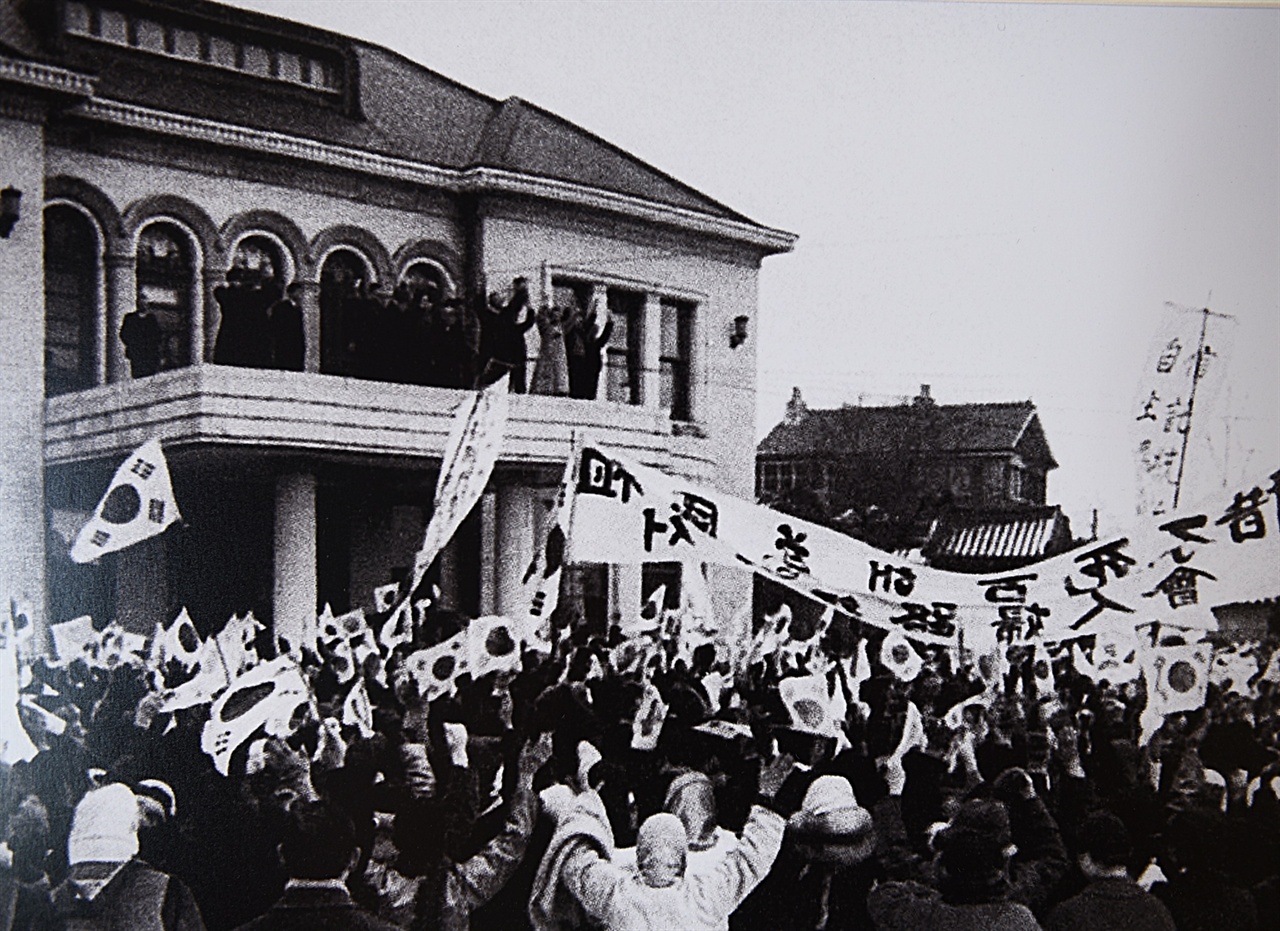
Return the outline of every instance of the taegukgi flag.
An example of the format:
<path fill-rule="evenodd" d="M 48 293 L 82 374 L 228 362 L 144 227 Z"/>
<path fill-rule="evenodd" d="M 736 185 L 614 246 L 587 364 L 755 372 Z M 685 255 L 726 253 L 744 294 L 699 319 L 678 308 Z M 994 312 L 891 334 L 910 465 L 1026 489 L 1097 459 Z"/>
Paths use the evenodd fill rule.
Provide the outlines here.
<path fill-rule="evenodd" d="M 122 463 L 89 522 L 82 528 L 70 551 L 71 560 L 78 563 L 92 562 L 104 554 L 120 550 L 161 533 L 181 517 L 173 492 L 168 468 L 158 439 L 153 439 L 139 448 Z"/>

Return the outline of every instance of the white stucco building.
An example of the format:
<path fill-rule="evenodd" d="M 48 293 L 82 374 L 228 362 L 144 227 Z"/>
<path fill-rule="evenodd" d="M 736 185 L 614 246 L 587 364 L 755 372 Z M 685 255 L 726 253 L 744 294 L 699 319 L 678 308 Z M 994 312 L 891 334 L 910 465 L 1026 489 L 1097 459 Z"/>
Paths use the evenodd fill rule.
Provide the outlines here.
<path fill-rule="evenodd" d="M 545 527 L 547 487 L 558 478 L 575 431 L 745 497 L 753 494 L 757 281 L 763 257 L 792 249 L 795 236 L 757 224 L 558 117 L 521 100 L 490 100 L 394 53 L 349 38 L 213 3 L 154 0 L 0 0 L 0 184 L 22 191 L 20 217 L 0 247 L 3 425 L 0 494 L 0 581 L 48 624 L 103 611 L 142 631 L 185 604 L 203 629 L 245 609 L 284 624 L 328 601 L 337 610 L 370 603 L 373 587 L 404 577 L 422 537 L 451 411 L 464 390 L 380 379 L 354 370 L 342 332 L 359 324 L 334 290 L 354 276 L 381 287 L 432 280 L 448 294 L 472 298 L 526 275 L 538 302 L 573 292 L 583 303 L 596 296 L 614 323 L 597 401 L 529 394 L 513 397 L 510 436 L 483 502 L 440 560 L 440 583 L 450 603 L 469 612 L 512 609 L 523 570 Z M 83 567 L 68 561 L 66 537 L 94 504 L 123 455 L 152 436 L 163 440 L 184 521 L 158 538 Z M 280 285 L 299 284 L 305 350 L 300 371 L 214 364 L 221 315 L 214 294 L 233 264 L 261 270 Z M 636 607 L 663 570 L 587 568 L 578 573 L 592 611 Z M 119 331 L 140 300 L 152 307 L 164 333 L 161 371 L 133 378 Z M 748 595 L 747 579 L 711 578 L 724 608 Z"/>

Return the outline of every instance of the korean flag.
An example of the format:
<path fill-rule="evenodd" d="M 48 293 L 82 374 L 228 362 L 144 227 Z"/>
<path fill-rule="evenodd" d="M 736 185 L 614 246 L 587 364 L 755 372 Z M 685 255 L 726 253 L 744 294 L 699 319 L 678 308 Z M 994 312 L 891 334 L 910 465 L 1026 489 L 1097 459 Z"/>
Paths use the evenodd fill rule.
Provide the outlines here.
<path fill-rule="evenodd" d="M 105 553 L 114 552 L 161 533 L 180 516 L 173 493 L 169 473 L 159 440 L 151 440 L 127 458 L 117 470 L 107 491 L 89 522 L 83 527 L 71 549 L 70 556 L 75 563 L 91 563 Z"/>
<path fill-rule="evenodd" d="M 923 665 L 923 659 L 906 636 L 896 627 L 885 637 L 880 650 L 880 662 L 900 680 L 906 682 L 913 681 L 919 674 Z"/>

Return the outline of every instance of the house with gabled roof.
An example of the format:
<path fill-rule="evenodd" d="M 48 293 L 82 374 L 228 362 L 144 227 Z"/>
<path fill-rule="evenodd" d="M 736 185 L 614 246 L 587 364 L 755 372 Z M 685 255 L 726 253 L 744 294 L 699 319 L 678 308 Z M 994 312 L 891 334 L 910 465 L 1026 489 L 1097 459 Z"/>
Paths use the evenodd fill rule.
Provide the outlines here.
<path fill-rule="evenodd" d="M 900 405 L 809 409 L 797 387 L 782 419 L 757 446 L 757 496 L 761 501 L 844 530 L 871 543 L 893 550 L 919 549 L 936 566 L 960 570 L 987 571 L 1027 563 L 1067 548 L 1072 540 L 1068 520 L 1058 507 L 1046 504 L 1047 474 L 1057 466 L 1033 402 L 937 404 L 924 384 L 918 396 Z"/>
<path fill-rule="evenodd" d="M 288 631 L 326 603 L 335 611 L 371 605 L 374 591 L 408 572 L 427 520 L 451 413 L 467 395 L 470 374 L 432 382 L 411 352 L 397 375 L 377 353 L 404 355 L 402 341 L 362 349 L 379 310 L 401 288 L 468 309 L 526 278 L 533 307 L 573 300 L 611 324 L 595 397 L 516 393 L 501 457 L 484 497 L 432 570 L 446 603 L 473 614 L 516 610 L 526 567 L 548 530 L 548 505 L 575 435 L 632 450 L 647 462 L 737 495 L 750 495 L 754 465 L 755 341 L 741 338 L 757 312 L 757 283 L 763 258 L 792 250 L 796 236 L 755 222 L 567 120 L 521 99 L 492 99 L 385 48 L 309 26 L 204 0 L 0 0 L 0 149 L 19 216 L 0 246 L 0 336 L 5 364 L 0 371 L 0 576 L 14 596 L 51 624 L 88 612 L 146 633 L 185 605 L 202 631 L 248 610 Z M 67 535 L 90 510 L 124 455 L 153 437 L 162 440 L 184 521 L 155 538 L 81 567 L 67 560 Z M 294 294 L 301 320 L 288 365 L 255 361 L 262 353 L 224 351 L 224 304 L 231 272 Z M 583 566 L 578 581 L 594 611 L 624 612 L 643 603 L 646 574 L 640 567 Z M 156 346 L 141 367 L 122 337 L 123 322 L 144 304 L 157 322 Z M 711 579 L 726 618 L 741 595 L 741 580 Z M 471 320 L 458 342 L 473 350 L 483 336 Z M 539 356 L 539 335 L 527 334 L 528 368 Z"/>

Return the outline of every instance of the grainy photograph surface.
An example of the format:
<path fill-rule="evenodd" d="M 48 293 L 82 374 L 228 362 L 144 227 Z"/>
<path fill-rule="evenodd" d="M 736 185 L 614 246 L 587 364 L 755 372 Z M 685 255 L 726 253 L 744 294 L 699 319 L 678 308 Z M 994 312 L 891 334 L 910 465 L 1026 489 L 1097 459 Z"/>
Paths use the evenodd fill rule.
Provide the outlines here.
<path fill-rule="evenodd" d="M 431 929 L 490 931 L 952 931 L 969 928 L 1263 931 L 1280 906 L 1280 4 L 482 0 L 0 0 L 0 931 Z"/>

